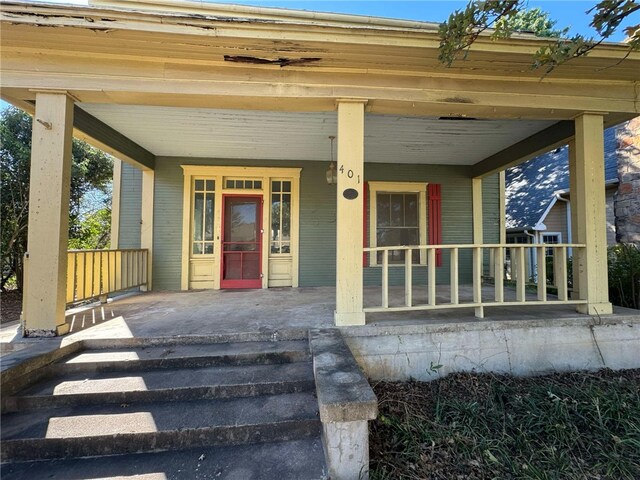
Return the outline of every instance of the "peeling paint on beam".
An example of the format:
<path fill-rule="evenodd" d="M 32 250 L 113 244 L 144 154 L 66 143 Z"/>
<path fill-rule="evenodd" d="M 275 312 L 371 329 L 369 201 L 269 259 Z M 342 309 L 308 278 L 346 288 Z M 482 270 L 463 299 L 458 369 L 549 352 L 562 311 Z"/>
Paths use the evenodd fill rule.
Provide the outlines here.
<path fill-rule="evenodd" d="M 320 61 L 322 59 L 318 57 L 288 58 L 282 57 L 275 59 L 271 59 L 249 56 L 224 55 L 224 60 L 229 62 L 264 65 L 278 65 L 282 67 L 293 65 L 303 65 Z"/>

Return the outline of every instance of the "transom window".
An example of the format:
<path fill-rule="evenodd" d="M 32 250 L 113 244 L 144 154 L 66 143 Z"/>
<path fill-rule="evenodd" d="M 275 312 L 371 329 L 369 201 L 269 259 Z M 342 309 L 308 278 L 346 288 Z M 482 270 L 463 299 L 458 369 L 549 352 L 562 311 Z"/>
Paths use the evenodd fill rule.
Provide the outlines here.
<path fill-rule="evenodd" d="M 224 182 L 224 189 L 238 189 L 261 190 L 262 188 L 262 179 L 233 178 L 225 177 Z"/>
<path fill-rule="evenodd" d="M 215 200 L 215 180 L 209 179 L 195 179 L 193 186 L 193 216 L 192 253 L 196 255 L 203 254 L 214 254 L 214 222 Z"/>
<path fill-rule="evenodd" d="M 271 227 L 270 244 L 271 254 L 289 254 L 291 245 L 291 188 L 292 182 L 289 180 L 272 180 L 271 185 Z"/>
<path fill-rule="evenodd" d="M 369 182 L 370 196 L 370 246 L 408 246 L 423 245 L 427 243 L 426 183 L 400 182 Z M 405 250 L 391 250 L 388 254 L 388 260 L 390 264 L 405 264 Z M 426 256 L 423 251 L 414 250 L 412 254 L 412 264 L 426 264 Z M 371 258 L 371 264 L 382 264 L 383 253 L 378 251 L 376 256 Z"/>

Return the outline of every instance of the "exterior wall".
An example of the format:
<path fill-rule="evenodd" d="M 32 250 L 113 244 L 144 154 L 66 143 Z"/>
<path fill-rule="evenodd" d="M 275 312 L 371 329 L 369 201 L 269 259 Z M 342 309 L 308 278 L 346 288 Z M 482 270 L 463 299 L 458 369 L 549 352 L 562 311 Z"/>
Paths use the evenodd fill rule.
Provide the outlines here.
<path fill-rule="evenodd" d="M 615 221 L 617 233 L 617 240 L 622 243 L 634 243 L 640 246 L 640 117 L 636 117 L 619 130 L 618 135 L 619 144 L 618 153 L 618 170 L 619 186 L 614 200 L 615 210 Z"/>
<path fill-rule="evenodd" d="M 614 201 L 616 190 L 612 189 L 608 189 L 606 192 L 606 214 L 607 236 L 607 244 L 610 246 L 617 244 L 616 231 L 616 222 L 614 206 Z M 639 186 L 638 194 L 635 198 L 637 202 L 640 197 L 640 188 Z"/>
<path fill-rule="evenodd" d="M 625 369 L 640 367 L 640 358 L 637 354 L 637 346 L 640 341 L 640 321 L 637 315 L 607 321 L 603 319 L 596 324 L 589 318 L 558 319 L 551 324 L 547 319 L 541 320 L 483 321 L 450 325 L 425 325 L 343 328 L 341 331 L 354 356 L 370 380 L 377 381 L 383 380 L 394 381 L 413 379 L 427 381 L 455 372 L 493 372 L 517 375 L 531 375 L 562 371 L 593 370 L 602 368 Z M 435 365 L 443 366 L 434 370 Z"/>
<path fill-rule="evenodd" d="M 183 193 L 183 177 L 182 164 L 203 165 L 301 167 L 300 188 L 300 232 L 299 287 L 335 285 L 336 199 L 336 187 L 326 183 L 325 174 L 328 162 L 301 162 L 281 161 L 261 162 L 242 160 L 160 157 L 156 161 L 154 208 L 154 253 L 153 258 L 154 288 L 160 290 L 180 290 L 181 272 L 181 248 Z M 472 243 L 471 182 L 469 168 L 452 166 L 366 163 L 365 168 L 365 181 L 421 181 L 442 184 L 442 221 L 443 243 Z M 140 190 L 140 175 L 138 171 L 123 164 L 120 238 L 123 246 L 133 247 L 136 238 L 139 246 Z M 483 190 L 485 218 L 485 241 L 497 241 L 499 234 L 497 227 L 498 195 L 498 176 L 494 175 L 484 182 L 486 186 Z M 471 252 L 460 251 L 460 283 L 471 282 Z M 365 285 L 380 284 L 381 267 L 367 267 L 364 271 Z M 449 259 L 445 252 L 442 266 L 438 270 L 438 282 L 449 282 Z M 404 280 L 403 267 L 391 268 L 390 284 L 401 284 Z M 414 267 L 414 283 L 426 283 L 426 267 Z"/>
<path fill-rule="evenodd" d="M 543 223 L 547 228 L 545 232 L 555 233 L 560 232 L 562 237 L 560 242 L 564 243 L 568 243 L 567 216 L 567 210 L 566 203 L 561 201 L 557 201 L 548 214 Z"/>
<path fill-rule="evenodd" d="M 130 248 L 140 248 L 141 218 L 141 206 L 142 172 L 128 164 L 123 162 L 121 172 L 120 225 L 119 232 L 118 247 L 123 249 Z"/>

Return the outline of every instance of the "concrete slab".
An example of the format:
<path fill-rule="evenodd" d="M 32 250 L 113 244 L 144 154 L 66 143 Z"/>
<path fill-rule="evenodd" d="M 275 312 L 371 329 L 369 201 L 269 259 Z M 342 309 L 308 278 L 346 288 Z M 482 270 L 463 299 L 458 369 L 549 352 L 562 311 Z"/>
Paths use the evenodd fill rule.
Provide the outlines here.
<path fill-rule="evenodd" d="M 48 409 L 6 414 L 2 417 L 2 440 L 37 438 L 67 438 L 109 435 L 116 433 L 129 433 L 137 431 L 141 428 L 145 431 L 165 431 L 204 427 L 239 425 L 243 424 L 252 425 L 295 419 L 314 419 L 318 417 L 317 403 L 312 393 L 294 393 L 296 394 L 212 400 L 199 400 L 188 402 L 163 402 L 144 404 L 135 404 L 83 406 Z M 107 423 L 107 418 L 114 419 L 114 423 Z"/>
<path fill-rule="evenodd" d="M 0 467 L 0 474 L 3 480 L 31 480 L 45 478 L 56 480 L 118 479 L 123 480 L 227 480 L 322 480 L 327 478 L 324 469 L 324 456 L 321 441 L 317 438 L 247 446 L 219 447 L 203 447 L 173 452 L 165 452 L 92 458 L 59 460 L 5 464 Z"/>

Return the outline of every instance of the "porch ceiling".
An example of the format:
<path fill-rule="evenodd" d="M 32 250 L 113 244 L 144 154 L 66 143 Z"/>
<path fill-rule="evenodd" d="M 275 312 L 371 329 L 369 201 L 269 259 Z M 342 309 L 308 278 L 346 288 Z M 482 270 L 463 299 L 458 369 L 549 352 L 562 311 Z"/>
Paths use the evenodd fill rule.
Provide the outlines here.
<path fill-rule="evenodd" d="M 329 157 L 329 135 L 336 135 L 336 112 L 316 112 L 312 113 L 182 108 L 154 106 L 82 103 L 80 107 L 157 156 L 208 157 L 236 159 L 326 161 Z M 365 162 L 426 164 L 472 165 L 553 124 L 549 121 L 523 120 L 446 120 L 430 117 L 408 117 L 367 114 L 365 122 Z"/>

